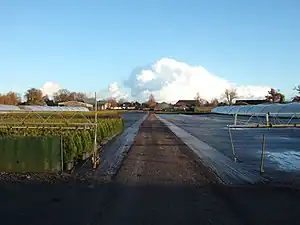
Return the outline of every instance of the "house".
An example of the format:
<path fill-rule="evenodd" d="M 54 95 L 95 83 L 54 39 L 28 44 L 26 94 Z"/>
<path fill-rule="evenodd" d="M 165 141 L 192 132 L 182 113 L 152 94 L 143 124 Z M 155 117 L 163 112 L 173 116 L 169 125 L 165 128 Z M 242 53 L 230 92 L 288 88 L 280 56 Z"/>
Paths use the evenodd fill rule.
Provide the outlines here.
<path fill-rule="evenodd" d="M 75 107 L 85 107 L 89 109 L 89 110 L 93 110 L 93 106 L 94 105 L 83 102 L 73 101 L 68 101 L 66 102 L 62 102 L 58 103 L 58 106 L 62 106 Z"/>
<path fill-rule="evenodd" d="M 194 111 L 196 107 L 197 103 L 197 100 L 180 100 L 175 104 L 174 109 L 179 110 L 190 111 Z"/>
<path fill-rule="evenodd" d="M 136 107 L 134 103 L 129 102 L 125 102 L 120 105 L 122 108 L 122 109 L 131 110 L 135 109 Z"/>
<path fill-rule="evenodd" d="M 97 110 L 104 110 L 112 108 L 111 107 L 111 105 L 108 101 L 104 100 L 100 100 L 98 101 L 97 102 Z"/>
<path fill-rule="evenodd" d="M 171 109 L 172 107 L 172 105 L 165 102 L 161 102 L 163 103 L 158 103 L 155 108 L 155 110 L 162 111 L 166 111 Z"/>
<path fill-rule="evenodd" d="M 251 99 L 253 100 L 236 100 L 235 105 L 255 105 L 268 103 L 267 100 L 257 100 L 253 99 L 255 100 Z"/>

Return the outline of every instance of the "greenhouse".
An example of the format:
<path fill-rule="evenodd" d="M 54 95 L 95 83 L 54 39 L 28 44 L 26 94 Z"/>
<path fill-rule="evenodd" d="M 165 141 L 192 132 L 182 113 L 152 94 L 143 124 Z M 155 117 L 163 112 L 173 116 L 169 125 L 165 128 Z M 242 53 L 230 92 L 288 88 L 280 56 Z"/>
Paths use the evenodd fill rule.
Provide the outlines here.
<path fill-rule="evenodd" d="M 238 114 L 236 115 L 253 116 L 251 115 L 263 116 L 268 113 L 272 116 L 283 117 L 290 117 L 298 114 L 300 117 L 300 103 L 290 103 L 288 104 L 264 104 L 256 105 L 228 106 L 222 106 L 212 109 L 212 113 L 220 114 L 233 115 Z"/>
<path fill-rule="evenodd" d="M 47 112 L 51 111 L 55 112 L 60 111 L 77 111 L 84 112 L 89 111 L 88 108 L 84 107 L 75 107 L 57 106 L 37 106 L 27 105 L 29 106 L 24 106 L 24 110 L 27 111 L 42 111 Z"/>
<path fill-rule="evenodd" d="M 20 108 L 16 106 L 12 105 L 4 105 L 0 104 L 0 111 L 16 111 L 20 110 Z"/>
<path fill-rule="evenodd" d="M 33 105 L 23 106 L 21 110 L 18 106 L 10 105 L 4 105 L 0 104 L 0 111 L 4 112 L 15 111 L 36 111 L 38 112 L 43 111 L 47 112 L 51 111 L 55 112 L 60 111 L 75 111 L 84 112 L 89 111 L 89 109 L 85 107 L 76 107 L 58 106 L 35 106 Z"/>

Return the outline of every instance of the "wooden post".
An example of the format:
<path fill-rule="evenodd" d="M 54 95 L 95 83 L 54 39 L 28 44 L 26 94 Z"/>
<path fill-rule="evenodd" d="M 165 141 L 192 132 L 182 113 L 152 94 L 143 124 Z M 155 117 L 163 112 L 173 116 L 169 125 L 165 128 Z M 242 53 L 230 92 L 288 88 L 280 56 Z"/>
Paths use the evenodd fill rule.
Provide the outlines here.
<path fill-rule="evenodd" d="M 96 169 L 98 165 L 99 161 L 99 159 L 97 155 L 97 102 L 96 91 L 95 93 L 95 119 L 94 123 L 95 121 L 94 127 L 95 131 L 94 129 L 94 144 L 93 148 L 92 165 L 93 169 Z"/>
<path fill-rule="evenodd" d="M 60 139 L 60 147 L 61 161 L 61 173 L 64 169 L 64 165 L 63 150 L 63 137 L 61 134 Z"/>
<path fill-rule="evenodd" d="M 261 155 L 260 171 L 260 174 L 264 173 L 264 157 L 265 143 L 265 134 L 263 134 L 262 144 Z"/>

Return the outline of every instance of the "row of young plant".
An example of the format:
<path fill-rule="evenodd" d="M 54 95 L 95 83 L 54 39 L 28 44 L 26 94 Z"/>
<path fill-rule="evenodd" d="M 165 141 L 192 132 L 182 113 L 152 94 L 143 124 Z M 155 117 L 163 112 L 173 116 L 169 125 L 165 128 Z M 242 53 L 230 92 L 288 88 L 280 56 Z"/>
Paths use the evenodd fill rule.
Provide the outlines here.
<path fill-rule="evenodd" d="M 65 129 L 62 126 L 61 129 L 35 128 L 12 128 L 8 127 L 6 128 L 0 128 L 0 136 L 44 136 L 42 137 L 60 136 L 62 139 L 62 141 L 64 164 L 71 164 L 75 163 L 79 160 L 83 159 L 90 155 L 93 150 L 94 136 L 95 134 L 94 129 Z M 97 130 L 97 140 L 98 144 L 111 137 L 123 131 L 124 127 L 123 119 L 119 118 L 113 118 L 111 119 L 102 119 L 98 121 Z"/>
<path fill-rule="evenodd" d="M 0 120 L 3 121 L 7 121 L 12 120 L 10 121 L 22 120 L 22 118 L 25 122 L 29 121 L 42 120 L 42 121 L 47 120 L 66 120 L 70 119 L 74 120 L 89 120 L 94 121 L 95 116 L 95 112 L 90 111 L 88 112 L 74 112 L 70 111 L 68 112 L 14 112 L 2 114 Z M 116 118 L 120 118 L 120 112 L 118 111 L 99 111 L 96 116 L 100 119 Z"/>

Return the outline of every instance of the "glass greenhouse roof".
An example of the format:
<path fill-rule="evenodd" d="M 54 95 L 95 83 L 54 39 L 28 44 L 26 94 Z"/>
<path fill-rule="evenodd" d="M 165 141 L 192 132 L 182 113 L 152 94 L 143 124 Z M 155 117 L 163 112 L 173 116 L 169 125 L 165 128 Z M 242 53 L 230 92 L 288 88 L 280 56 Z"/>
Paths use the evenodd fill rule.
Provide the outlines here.
<path fill-rule="evenodd" d="M 59 106 L 35 106 L 31 105 L 29 106 L 25 106 L 24 108 L 25 110 L 34 111 L 89 111 L 88 108 L 84 107 L 75 107 Z"/>
<path fill-rule="evenodd" d="M 0 104 L 0 111 L 17 111 L 21 109 L 17 106 L 11 105 L 4 105 Z"/>
<path fill-rule="evenodd" d="M 232 115 L 236 114 L 241 115 L 250 115 L 259 114 L 263 115 L 267 113 L 270 113 L 271 115 L 278 116 L 290 116 L 296 113 L 300 113 L 300 103 L 290 103 L 288 104 L 268 104 L 240 106 L 222 106 L 212 109 L 212 113 L 214 113 Z"/>

